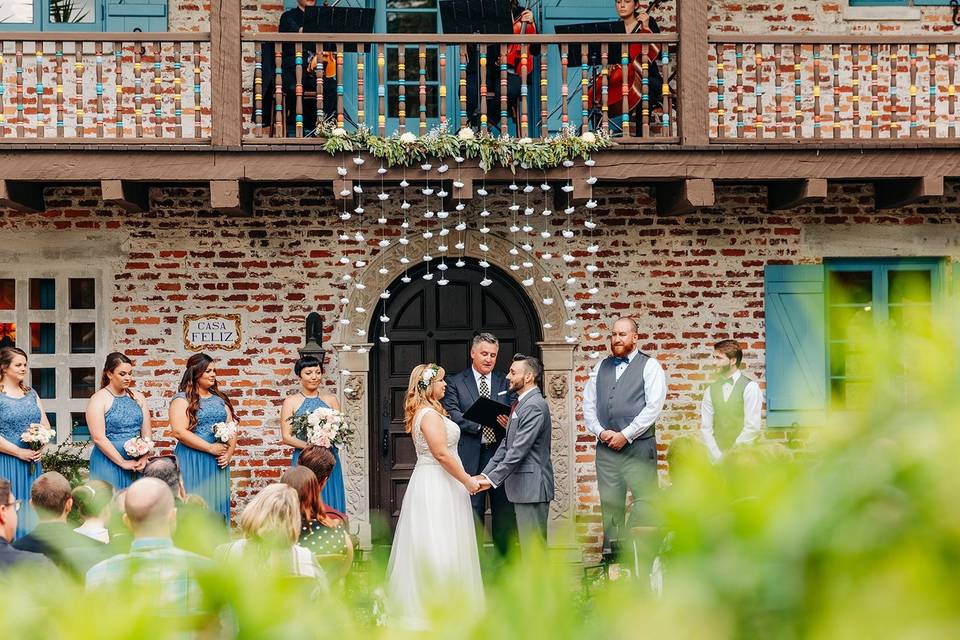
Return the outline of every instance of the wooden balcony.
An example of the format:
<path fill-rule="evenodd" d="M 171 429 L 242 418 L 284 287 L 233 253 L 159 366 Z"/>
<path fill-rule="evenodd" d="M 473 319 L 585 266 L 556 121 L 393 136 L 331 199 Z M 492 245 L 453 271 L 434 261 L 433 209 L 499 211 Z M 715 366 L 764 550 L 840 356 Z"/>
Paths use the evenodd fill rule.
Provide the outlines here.
<path fill-rule="evenodd" d="M 714 180 L 778 184 L 775 204 L 786 206 L 819 197 L 829 179 L 883 182 L 885 191 L 913 198 L 938 195 L 944 178 L 960 173 L 956 36 L 710 36 L 702 3 L 682 2 L 677 13 L 677 33 L 591 36 L 483 36 L 242 33 L 239 6 L 213 4 L 210 33 L 103 34 L 55 33 L 0 33 L 0 202 L 27 207 L 31 188 L 41 183 L 110 180 L 115 188 L 155 182 L 225 182 L 229 194 L 246 184 L 335 180 L 338 160 L 320 152 L 324 141 L 310 132 L 323 119 L 347 130 L 364 127 L 381 136 L 407 131 L 421 135 L 437 127 L 453 131 L 472 125 L 479 135 L 543 139 L 563 131 L 607 131 L 617 144 L 598 155 L 593 173 L 600 179 L 666 183 L 664 193 L 709 205 Z M 642 50 L 641 95 L 631 104 L 627 79 L 616 73 L 638 47 Z M 520 56 L 518 79 L 510 78 L 505 54 L 512 45 Z M 479 67 L 476 99 L 469 96 L 471 63 Z M 511 81 L 521 88 L 516 108 L 507 100 Z M 654 64 L 664 81 L 660 100 L 654 93 Z M 507 179 L 508 169 L 487 171 L 487 180 Z M 466 179 L 482 175 L 479 166 L 464 166 Z M 331 81 L 309 83 L 311 73 L 323 78 L 332 65 Z M 881 204 L 895 206 L 905 198 L 891 197 Z"/>

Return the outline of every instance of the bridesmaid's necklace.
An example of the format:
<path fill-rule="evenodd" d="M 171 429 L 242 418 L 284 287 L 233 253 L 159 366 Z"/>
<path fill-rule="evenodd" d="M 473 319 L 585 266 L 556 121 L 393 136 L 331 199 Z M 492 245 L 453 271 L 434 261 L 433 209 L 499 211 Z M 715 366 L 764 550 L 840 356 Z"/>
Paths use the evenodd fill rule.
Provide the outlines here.
<path fill-rule="evenodd" d="M 300 393 L 305 399 L 309 398 L 310 399 L 319 399 L 320 397 L 320 393 L 318 389 L 317 394 L 313 396 L 309 396 L 301 390 Z"/>
<path fill-rule="evenodd" d="M 122 394 L 115 394 L 110 386 L 109 385 L 105 387 L 104 387 L 113 398 L 116 399 L 121 397 L 126 394 L 122 392 L 120 393 Z"/>

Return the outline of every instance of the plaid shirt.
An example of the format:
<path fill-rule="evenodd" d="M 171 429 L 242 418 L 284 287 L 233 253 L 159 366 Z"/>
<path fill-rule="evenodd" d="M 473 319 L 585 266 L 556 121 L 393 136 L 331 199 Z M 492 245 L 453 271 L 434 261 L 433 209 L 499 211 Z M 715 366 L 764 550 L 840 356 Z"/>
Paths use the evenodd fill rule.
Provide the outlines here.
<path fill-rule="evenodd" d="M 204 613 L 202 592 L 196 581 L 197 574 L 211 568 L 210 560 L 198 555 L 175 548 L 170 538 L 144 538 L 133 541 L 129 553 L 112 557 L 93 566 L 86 574 L 86 586 L 90 589 L 106 586 L 117 586 L 129 583 L 136 588 L 157 589 L 157 596 L 155 613 L 162 616 L 198 615 Z"/>

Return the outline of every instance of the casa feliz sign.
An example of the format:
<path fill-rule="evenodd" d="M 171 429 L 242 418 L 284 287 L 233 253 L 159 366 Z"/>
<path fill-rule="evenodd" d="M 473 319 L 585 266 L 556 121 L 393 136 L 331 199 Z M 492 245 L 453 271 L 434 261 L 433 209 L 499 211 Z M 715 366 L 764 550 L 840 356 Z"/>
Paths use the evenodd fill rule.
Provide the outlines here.
<path fill-rule="evenodd" d="M 199 315 L 184 315 L 183 320 L 183 336 L 185 349 L 192 351 L 199 351 L 213 349 L 234 350 L 240 347 L 242 339 L 242 333 L 241 318 L 239 314 L 226 314 L 210 313 Z"/>

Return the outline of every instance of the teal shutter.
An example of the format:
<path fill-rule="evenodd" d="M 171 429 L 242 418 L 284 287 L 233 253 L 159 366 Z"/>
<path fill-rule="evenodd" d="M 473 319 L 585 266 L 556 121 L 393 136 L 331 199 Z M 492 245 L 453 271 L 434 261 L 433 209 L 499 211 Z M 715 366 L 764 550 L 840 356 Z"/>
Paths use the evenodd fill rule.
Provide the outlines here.
<path fill-rule="evenodd" d="M 167 11 L 168 0 L 109 0 L 106 4 L 106 32 L 164 32 L 168 30 Z"/>
<path fill-rule="evenodd" d="M 824 269 L 822 265 L 772 265 L 765 268 L 765 302 L 767 427 L 822 425 L 827 407 Z"/>

